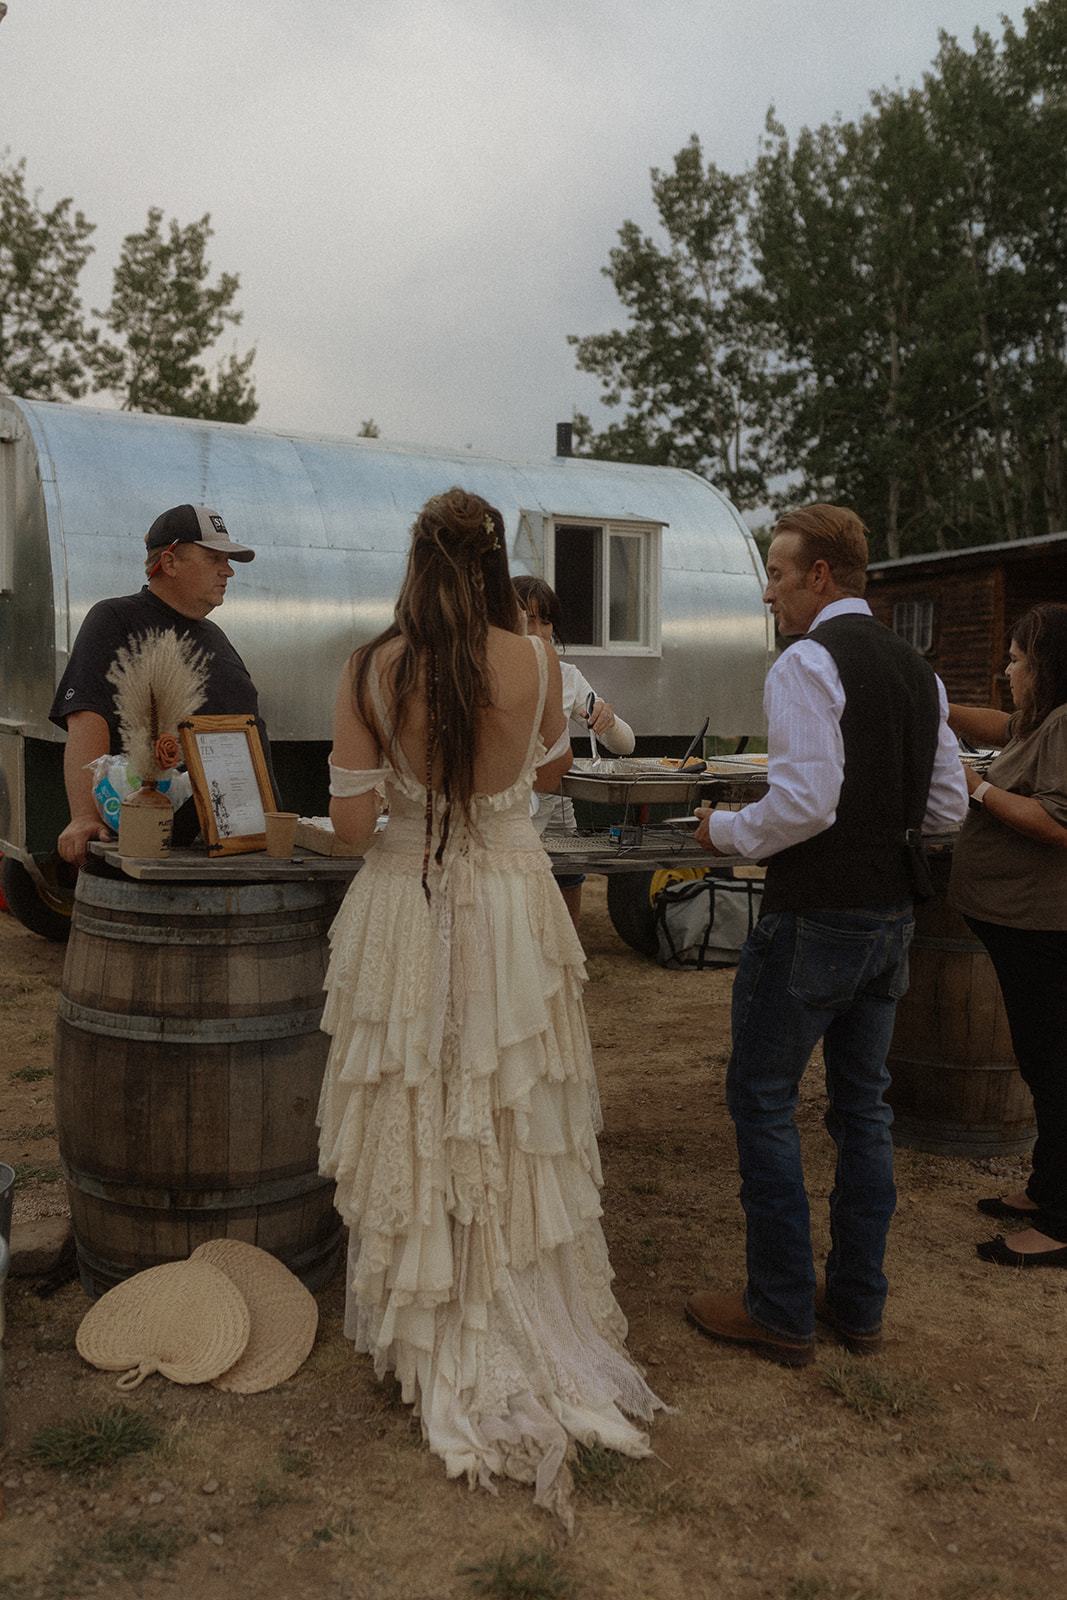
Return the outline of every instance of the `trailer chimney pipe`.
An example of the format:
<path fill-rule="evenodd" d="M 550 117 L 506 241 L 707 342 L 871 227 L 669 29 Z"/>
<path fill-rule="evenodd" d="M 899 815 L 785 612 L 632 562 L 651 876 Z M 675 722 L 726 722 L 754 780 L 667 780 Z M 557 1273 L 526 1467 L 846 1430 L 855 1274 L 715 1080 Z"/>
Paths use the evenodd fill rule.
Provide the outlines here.
<path fill-rule="evenodd" d="M 573 424 L 569 422 L 559 422 L 556 426 L 556 457 L 573 457 Z"/>

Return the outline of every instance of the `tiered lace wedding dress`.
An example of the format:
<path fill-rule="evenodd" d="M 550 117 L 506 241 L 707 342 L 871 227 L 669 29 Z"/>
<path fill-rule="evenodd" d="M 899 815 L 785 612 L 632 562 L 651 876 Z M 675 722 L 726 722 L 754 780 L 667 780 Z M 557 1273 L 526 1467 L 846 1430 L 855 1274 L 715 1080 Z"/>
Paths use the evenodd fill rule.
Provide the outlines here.
<path fill-rule="evenodd" d="M 649 1454 L 648 1438 L 623 1415 L 650 1420 L 658 1402 L 625 1350 L 626 1322 L 610 1288 L 612 1275 L 600 1222 L 599 1103 L 581 996 L 583 953 L 529 815 L 546 681 L 544 649 L 532 639 L 539 660 L 540 700 L 521 777 L 503 792 L 476 796 L 470 827 L 454 816 L 441 865 L 429 864 L 430 906 L 422 889 L 425 824 L 425 788 L 400 755 L 398 767 L 347 776 L 346 793 L 385 789 L 390 818 L 353 883 L 333 927 L 323 1026 L 333 1037 L 319 1110 L 321 1170 L 337 1181 L 337 1207 L 351 1230 L 346 1332 L 373 1360 L 379 1377 L 393 1370 L 449 1474 L 491 1487 L 493 1473 L 535 1484 L 535 1499 L 569 1520 L 566 1451 L 570 1437 L 637 1456 Z M 389 728 L 379 684 L 372 680 L 377 716 Z"/>

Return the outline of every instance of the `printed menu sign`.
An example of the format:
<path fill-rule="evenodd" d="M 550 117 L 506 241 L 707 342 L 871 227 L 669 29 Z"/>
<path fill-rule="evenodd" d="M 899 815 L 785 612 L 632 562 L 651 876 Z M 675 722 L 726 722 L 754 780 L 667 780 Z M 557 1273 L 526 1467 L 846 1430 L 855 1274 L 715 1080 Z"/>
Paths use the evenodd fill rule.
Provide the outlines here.
<path fill-rule="evenodd" d="M 265 829 L 264 809 L 247 735 L 243 732 L 198 732 L 196 740 L 211 805 L 220 839 L 263 834 Z"/>

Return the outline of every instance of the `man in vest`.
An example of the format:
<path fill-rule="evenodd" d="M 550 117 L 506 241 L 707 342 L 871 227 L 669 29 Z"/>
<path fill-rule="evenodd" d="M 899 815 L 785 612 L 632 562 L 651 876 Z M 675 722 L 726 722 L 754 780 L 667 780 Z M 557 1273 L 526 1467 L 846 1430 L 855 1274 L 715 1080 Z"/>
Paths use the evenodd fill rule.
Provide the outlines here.
<path fill-rule="evenodd" d="M 746 1223 L 747 1287 L 743 1293 L 695 1292 L 686 1303 L 686 1316 L 701 1332 L 789 1366 L 813 1361 L 816 1314 L 852 1354 L 866 1354 L 880 1347 L 885 1297 L 884 1247 L 896 1200 L 886 1062 L 898 997 L 906 991 L 914 899 L 922 887 L 921 833 L 952 827 L 966 815 L 968 796 L 956 740 L 948 729 L 945 689 L 913 647 L 875 620 L 863 598 L 868 551 L 865 527 L 853 511 L 819 503 L 788 513 L 778 522 L 768 555 L 765 597 L 784 637 L 804 635 L 771 666 L 763 697 L 768 720 L 768 794 L 740 812 L 702 810 L 697 841 L 711 853 L 767 862 L 761 916 L 742 951 L 733 989 L 733 1048 L 727 1076 L 728 1107 L 735 1125 Z M 816 1283 L 795 1107 L 800 1079 L 820 1037 L 823 1043 L 829 1104 L 825 1121 L 838 1149 L 824 1287 Z"/>

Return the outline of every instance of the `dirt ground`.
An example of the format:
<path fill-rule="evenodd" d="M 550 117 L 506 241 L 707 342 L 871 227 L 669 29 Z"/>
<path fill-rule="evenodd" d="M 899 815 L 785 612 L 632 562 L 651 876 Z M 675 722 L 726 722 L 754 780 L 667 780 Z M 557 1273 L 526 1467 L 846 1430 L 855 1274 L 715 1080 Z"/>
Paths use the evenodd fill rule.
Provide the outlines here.
<path fill-rule="evenodd" d="M 1067 1595 L 1067 1272 L 991 1268 L 975 1258 L 974 1243 L 992 1231 L 973 1208 L 976 1197 L 1018 1185 L 1026 1163 L 1011 1157 L 983 1163 L 898 1152 L 899 1208 L 890 1239 L 886 1349 L 874 1362 L 851 1361 L 831 1342 L 820 1342 L 815 1366 L 790 1371 L 703 1339 L 683 1322 L 682 1301 L 693 1287 L 742 1287 L 743 1235 L 733 1142 L 723 1097 L 732 973 L 669 973 L 635 954 L 613 933 L 600 879 L 588 883 L 583 927 L 591 978 L 586 995 L 604 1106 L 604 1220 L 633 1351 L 674 1411 L 652 1427 L 653 1457 L 610 1476 L 604 1461 L 586 1463 L 576 1490 L 576 1533 L 569 1540 L 521 1487 L 504 1483 L 496 1497 L 447 1480 L 403 1409 L 343 1340 L 341 1273 L 319 1294 L 320 1328 L 312 1356 L 291 1380 L 271 1392 L 246 1397 L 150 1378 L 126 1403 L 163 1426 L 161 1446 L 83 1479 L 34 1466 L 27 1449 L 42 1426 L 116 1404 L 115 1378 L 84 1365 L 72 1341 L 89 1302 L 76 1282 L 40 1299 L 30 1278 L 7 1284 L 6 1441 L 1 1453 L 0 1600 L 95 1593 L 221 1600 L 247 1595 L 283 1600 L 461 1600 L 478 1593 L 529 1600 L 558 1595 L 607 1600 L 1063 1600 Z M 50 1094 L 51 1037 L 63 952 L 0 915 L 0 1158 L 19 1169 L 15 1217 L 63 1212 Z M 830 1163 L 818 1069 L 811 1067 L 800 1108 L 817 1249 L 825 1249 Z"/>

